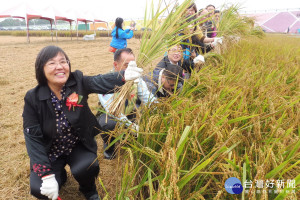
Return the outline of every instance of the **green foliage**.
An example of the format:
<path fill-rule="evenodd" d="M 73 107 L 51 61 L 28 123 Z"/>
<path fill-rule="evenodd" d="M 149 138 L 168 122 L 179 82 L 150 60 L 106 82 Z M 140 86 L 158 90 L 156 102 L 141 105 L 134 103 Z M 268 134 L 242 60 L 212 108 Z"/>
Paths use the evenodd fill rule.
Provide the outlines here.
<path fill-rule="evenodd" d="M 25 20 L 17 19 L 8 18 L 0 22 L 0 27 L 11 26 L 25 26 L 26 24 L 25 25 Z"/>

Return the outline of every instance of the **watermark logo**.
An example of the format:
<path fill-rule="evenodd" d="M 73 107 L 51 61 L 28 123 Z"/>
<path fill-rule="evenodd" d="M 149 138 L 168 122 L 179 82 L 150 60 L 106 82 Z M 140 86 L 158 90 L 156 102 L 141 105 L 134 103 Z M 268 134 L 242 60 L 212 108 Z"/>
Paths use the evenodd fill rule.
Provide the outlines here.
<path fill-rule="evenodd" d="M 230 177 L 232 178 L 228 178 L 225 182 L 225 188 L 228 193 L 233 194 L 238 194 L 242 193 L 243 189 L 243 187 L 240 180 L 239 179 L 235 177 Z"/>

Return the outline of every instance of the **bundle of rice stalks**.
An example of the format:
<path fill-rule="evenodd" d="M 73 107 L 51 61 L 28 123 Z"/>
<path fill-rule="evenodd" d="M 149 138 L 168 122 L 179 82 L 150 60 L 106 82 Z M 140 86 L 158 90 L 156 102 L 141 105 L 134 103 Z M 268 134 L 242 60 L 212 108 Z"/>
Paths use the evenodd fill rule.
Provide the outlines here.
<path fill-rule="evenodd" d="M 222 55 L 219 54 L 214 52 L 210 52 L 206 54 L 205 54 L 206 66 L 211 65 L 213 66 L 222 65 L 222 64 L 224 60 L 223 56 L 222 58 Z"/>
<path fill-rule="evenodd" d="M 241 16 L 239 13 L 240 5 L 238 4 L 236 5 L 231 5 L 230 7 L 226 8 L 222 11 L 222 13 L 218 29 L 218 38 L 219 36 L 223 37 L 223 42 L 221 46 L 217 46 L 214 51 L 220 54 L 226 51 L 231 46 L 233 46 L 240 41 L 241 37 L 250 36 L 250 35 L 255 36 L 261 38 L 265 36 L 264 32 L 258 27 L 254 27 L 254 19 L 249 17 Z"/>
<path fill-rule="evenodd" d="M 233 5 L 228 8 L 225 8 L 222 12 L 222 13 L 218 29 L 218 36 L 238 36 L 247 35 L 247 34 L 251 29 L 252 26 L 251 23 L 247 23 L 244 19 L 238 12 L 240 6 L 238 5 Z"/>
<path fill-rule="evenodd" d="M 133 86 L 134 82 L 132 81 L 127 81 L 122 87 L 116 88 L 116 91 L 114 96 L 112 97 L 114 98 L 109 108 L 109 113 L 110 113 L 115 116 L 120 117 L 121 114 L 124 113 L 125 109 L 125 103 L 128 98 L 128 97 L 133 89 Z"/>

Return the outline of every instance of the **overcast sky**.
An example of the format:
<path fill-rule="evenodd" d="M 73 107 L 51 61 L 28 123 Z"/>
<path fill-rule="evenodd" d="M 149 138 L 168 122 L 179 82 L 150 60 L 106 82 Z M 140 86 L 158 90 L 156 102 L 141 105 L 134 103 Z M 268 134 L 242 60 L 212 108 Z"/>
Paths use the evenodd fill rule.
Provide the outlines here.
<path fill-rule="evenodd" d="M 82 1 L 68 0 L 52 0 L 48 1 L 38 0 L 25 0 L 31 4 L 35 4 L 36 7 L 45 6 L 46 4 L 50 4 L 57 8 L 61 10 L 66 10 L 70 9 L 82 11 L 89 11 L 97 13 L 97 15 L 105 20 L 113 20 L 117 17 L 121 17 L 127 19 L 131 19 L 142 18 L 144 15 L 146 4 L 147 0 L 86 0 Z M 212 4 L 219 8 L 224 4 L 237 4 L 237 3 L 241 4 L 241 12 L 246 11 L 262 10 L 279 9 L 298 8 L 299 10 L 300 5 L 299 0 L 240 0 L 242 1 L 234 0 L 195 0 L 198 10 L 204 7 L 209 4 Z M 13 5 L 18 3 L 24 0 L 5 0 L 1 2 L 0 12 L 9 8 Z M 170 0 L 164 0 L 168 3 Z M 154 0 L 154 2 L 158 2 L 158 0 Z M 180 3 L 184 0 L 179 0 Z"/>

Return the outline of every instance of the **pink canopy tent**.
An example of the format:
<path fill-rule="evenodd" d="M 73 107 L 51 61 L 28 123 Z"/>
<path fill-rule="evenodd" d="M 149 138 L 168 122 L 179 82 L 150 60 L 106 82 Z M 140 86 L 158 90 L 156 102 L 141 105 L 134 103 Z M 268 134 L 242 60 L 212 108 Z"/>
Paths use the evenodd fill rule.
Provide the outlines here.
<path fill-rule="evenodd" d="M 72 41 L 72 22 L 76 20 L 76 19 L 75 15 L 74 15 L 72 10 L 68 10 L 64 12 L 57 9 L 55 9 L 52 7 L 51 6 L 53 13 L 54 11 L 55 25 L 56 27 L 56 22 L 59 20 L 65 21 L 69 22 L 70 26 L 71 38 Z M 56 41 L 57 39 L 57 27 L 56 29 Z"/>
<path fill-rule="evenodd" d="M 300 17 L 300 11 L 288 11 L 284 12 L 262 13 L 248 14 L 247 16 L 251 17 L 255 17 L 254 18 L 257 24 L 263 28 L 266 32 L 272 32 L 287 33 L 285 32 L 293 33 L 297 33 L 300 28 L 300 20 L 299 15 Z"/>
<path fill-rule="evenodd" d="M 27 41 L 30 42 L 29 35 L 29 20 L 34 19 L 44 19 L 49 21 L 52 27 L 53 18 L 50 17 L 42 14 L 43 13 L 39 12 L 30 6 L 25 2 L 21 2 L 23 3 L 18 4 L 7 10 L 0 12 L 0 18 L 8 18 L 6 17 L 19 18 L 24 19 L 26 24 L 27 30 Z"/>
<path fill-rule="evenodd" d="M 6 18 L 10 17 L 15 18 L 19 18 L 24 19 L 26 24 L 27 30 L 27 41 L 30 42 L 29 35 L 29 20 L 34 19 L 44 19 L 49 21 L 51 26 L 51 33 L 53 29 L 52 26 L 54 22 L 55 28 L 57 20 L 61 20 L 66 21 L 70 23 L 71 39 L 72 41 L 72 30 L 71 26 L 73 21 L 76 21 L 77 29 L 77 41 L 78 39 L 78 22 L 81 22 L 80 21 L 85 23 L 87 28 L 87 23 L 91 22 L 95 23 L 96 22 L 105 22 L 102 20 L 96 19 L 93 15 L 88 12 L 78 12 L 71 10 L 63 11 L 53 8 L 53 6 L 45 4 L 44 7 L 41 7 L 34 9 L 34 5 L 30 5 L 26 2 L 22 2 L 14 6 L 9 9 L 2 11 L 0 11 L 0 18 Z M 57 28 L 56 30 L 56 41 L 57 39 Z M 52 42 L 53 40 L 53 33 L 52 35 Z"/>
<path fill-rule="evenodd" d="M 78 22 L 83 22 L 85 23 L 86 31 L 87 33 L 87 23 L 92 22 L 93 22 L 93 18 L 91 14 L 86 11 L 87 12 L 79 12 L 75 11 L 75 15 L 77 16 L 77 39 L 78 41 Z"/>

